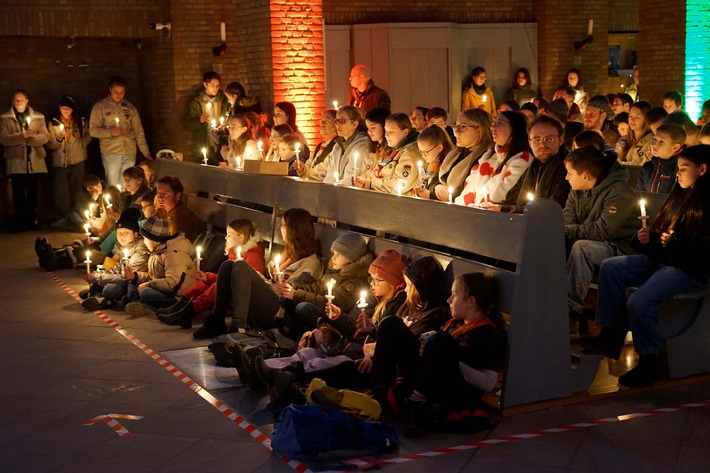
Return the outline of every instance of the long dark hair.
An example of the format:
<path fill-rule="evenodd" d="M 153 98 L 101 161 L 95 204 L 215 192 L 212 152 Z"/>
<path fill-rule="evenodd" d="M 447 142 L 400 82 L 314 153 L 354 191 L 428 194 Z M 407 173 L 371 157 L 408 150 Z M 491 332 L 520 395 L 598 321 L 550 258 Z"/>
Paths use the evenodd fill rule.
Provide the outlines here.
<path fill-rule="evenodd" d="M 521 89 L 532 89 L 531 78 L 529 70 L 526 68 L 519 68 L 516 72 L 513 78 L 513 82 L 512 87 L 514 90 Z M 517 84 L 517 78 L 520 73 L 523 73 L 526 81 L 526 84 L 522 87 Z"/>
<path fill-rule="evenodd" d="M 283 216 L 286 228 L 286 237 L 285 245 L 287 254 L 296 261 L 307 257 L 319 251 L 319 244 L 315 237 L 315 228 L 312 215 L 307 210 L 300 208 L 287 209 Z"/>
<path fill-rule="evenodd" d="M 689 147 L 679 154 L 679 158 L 683 158 L 699 166 L 703 164 L 708 168 L 704 174 L 698 177 L 692 188 L 684 189 L 676 183 L 671 192 L 662 205 L 658 215 L 651 226 L 652 233 L 659 234 L 672 230 L 676 233 L 686 235 L 695 235 L 701 230 L 704 218 L 704 209 L 710 205 L 710 160 L 710 145 L 701 144 Z"/>
<path fill-rule="evenodd" d="M 512 131 L 508 142 L 506 145 L 506 157 L 497 170 L 497 172 L 514 156 L 525 151 L 532 153 L 529 143 L 527 129 L 527 120 L 523 113 L 511 111 L 504 111 L 499 113 L 510 121 Z"/>
<path fill-rule="evenodd" d="M 504 322 L 502 317 L 495 307 L 495 305 L 498 295 L 498 288 L 494 277 L 490 274 L 479 272 L 461 274 L 455 278 L 455 282 L 458 282 L 464 289 L 467 296 L 474 297 L 479 308 L 484 312 L 497 328 L 504 329 Z"/>
<path fill-rule="evenodd" d="M 295 106 L 291 102 L 283 101 L 284 102 L 279 102 L 274 105 L 275 108 L 278 108 L 284 112 L 288 117 L 287 125 L 288 123 L 294 131 L 298 131 L 298 127 L 296 123 L 296 118 L 297 114 Z"/>

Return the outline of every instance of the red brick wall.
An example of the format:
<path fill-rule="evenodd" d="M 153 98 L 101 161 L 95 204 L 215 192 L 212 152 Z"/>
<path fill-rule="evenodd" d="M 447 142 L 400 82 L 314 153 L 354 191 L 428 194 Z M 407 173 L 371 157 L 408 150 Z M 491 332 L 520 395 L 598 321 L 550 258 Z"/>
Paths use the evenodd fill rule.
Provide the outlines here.
<path fill-rule="evenodd" d="M 640 4 L 639 13 L 639 68 L 640 74 L 639 95 L 641 99 L 650 101 L 654 106 L 662 106 L 662 97 L 665 92 L 672 90 L 684 91 L 685 73 L 685 2 L 679 2 L 669 8 L 668 3 L 658 0 L 639 0 Z"/>

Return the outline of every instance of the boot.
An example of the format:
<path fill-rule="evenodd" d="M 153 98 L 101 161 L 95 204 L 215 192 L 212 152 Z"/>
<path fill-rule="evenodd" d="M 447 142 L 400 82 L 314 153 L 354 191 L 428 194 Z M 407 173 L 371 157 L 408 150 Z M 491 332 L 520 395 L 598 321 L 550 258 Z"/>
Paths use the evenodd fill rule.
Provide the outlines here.
<path fill-rule="evenodd" d="M 655 383 L 662 378 L 662 372 L 661 361 L 657 353 L 649 355 L 640 355 L 637 366 L 625 374 L 620 377 L 618 381 L 620 385 L 632 388 Z"/>
<path fill-rule="evenodd" d="M 184 329 L 188 329 L 192 327 L 192 319 L 195 314 L 194 307 L 190 300 L 180 309 L 171 313 L 159 313 L 157 316 L 158 320 L 169 325 L 178 325 Z"/>
<path fill-rule="evenodd" d="M 243 386 L 248 386 L 250 389 L 255 390 L 265 387 L 261 382 L 257 374 L 254 362 L 257 357 L 263 358 L 263 351 L 260 347 L 254 346 L 244 348 L 238 344 L 234 344 L 230 354 L 232 363 L 238 373 Z"/>
<path fill-rule="evenodd" d="M 626 337 L 627 331 L 613 327 L 602 327 L 601 331 L 598 336 L 594 337 L 584 336 L 579 338 L 578 343 L 586 349 L 613 359 L 618 359 Z"/>
<path fill-rule="evenodd" d="M 264 352 L 262 348 L 258 346 L 252 346 L 254 347 L 249 347 L 244 350 L 249 362 L 248 366 L 249 374 L 249 390 L 260 390 L 266 388 L 266 386 L 259 377 L 256 370 L 256 362 L 257 358 L 264 358 Z"/>
<path fill-rule="evenodd" d="M 407 423 L 404 430 L 405 437 L 410 439 L 419 438 L 425 436 L 429 431 L 427 420 L 428 418 L 427 414 L 429 409 L 429 403 L 426 401 L 422 401 L 414 400 L 409 397 L 405 399 L 404 405 L 406 413 Z"/>
<path fill-rule="evenodd" d="M 203 323 L 201 327 L 196 330 L 193 334 L 193 338 L 198 339 L 211 339 L 228 332 L 228 328 L 223 318 L 218 318 L 212 312 Z"/>
<path fill-rule="evenodd" d="M 280 370 L 275 369 L 268 366 L 265 362 L 263 356 L 256 356 L 254 360 L 254 364 L 255 372 L 259 379 L 270 389 L 275 386 L 276 378 Z"/>
<path fill-rule="evenodd" d="M 156 315 L 167 314 L 171 314 L 178 311 L 186 306 L 186 305 L 192 300 L 181 295 L 178 299 L 175 304 L 165 308 L 161 308 L 156 311 Z"/>

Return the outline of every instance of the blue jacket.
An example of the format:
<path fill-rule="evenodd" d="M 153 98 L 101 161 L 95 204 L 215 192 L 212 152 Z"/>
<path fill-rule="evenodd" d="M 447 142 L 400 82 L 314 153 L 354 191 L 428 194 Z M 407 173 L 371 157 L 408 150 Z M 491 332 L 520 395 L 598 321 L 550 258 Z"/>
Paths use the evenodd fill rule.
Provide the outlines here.
<path fill-rule="evenodd" d="M 669 194 L 676 181 L 677 165 L 677 155 L 667 159 L 662 159 L 655 156 L 649 161 L 643 164 L 637 183 L 637 191 Z"/>

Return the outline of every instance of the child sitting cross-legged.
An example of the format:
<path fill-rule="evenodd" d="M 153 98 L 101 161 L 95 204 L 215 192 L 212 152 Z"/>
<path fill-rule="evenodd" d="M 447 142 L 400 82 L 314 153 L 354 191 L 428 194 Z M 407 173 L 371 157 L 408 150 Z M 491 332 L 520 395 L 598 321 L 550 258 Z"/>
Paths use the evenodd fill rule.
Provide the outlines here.
<path fill-rule="evenodd" d="M 85 309 L 93 311 L 108 308 L 123 309 L 126 301 L 132 299 L 132 294 L 128 294 L 129 282 L 124 275 L 126 266 L 130 266 L 135 271 L 146 271 L 149 252 L 144 243 L 143 238 L 139 236 L 139 221 L 140 212 L 134 208 L 128 208 L 122 212 L 120 217 L 116 224 L 116 234 L 117 240 L 113 252 L 113 259 L 118 262 L 106 272 L 93 272 L 85 275 L 85 280 L 91 285 L 88 298 L 82 301 L 82 305 Z M 98 300 L 97 296 L 103 296 L 102 300 Z"/>
<path fill-rule="evenodd" d="M 197 282 L 183 291 L 176 304 L 166 308 L 158 309 L 157 314 L 160 321 L 169 325 L 178 325 L 182 328 L 191 328 L 193 316 L 209 311 L 215 303 L 217 273 L 197 271 L 196 273 Z M 255 224 L 247 219 L 237 219 L 228 224 L 226 237 L 225 252 L 231 262 L 239 257 L 252 267 L 256 271 L 262 275 L 266 275 L 264 255 L 265 245 L 257 233 Z"/>
<path fill-rule="evenodd" d="M 195 267 L 193 260 L 195 253 L 193 246 L 182 232 L 171 234 L 168 220 L 160 218 L 156 215 L 152 215 L 144 223 L 139 233 L 144 237 L 146 247 L 150 252 L 146 271 L 134 271 L 131 266 L 127 266 L 124 273 L 126 278 L 136 285 L 140 300 L 127 304 L 125 308 L 126 312 L 135 317 L 153 315 L 156 307 L 166 307 L 175 303 L 175 295 L 182 286 L 190 287 L 195 281 Z"/>

